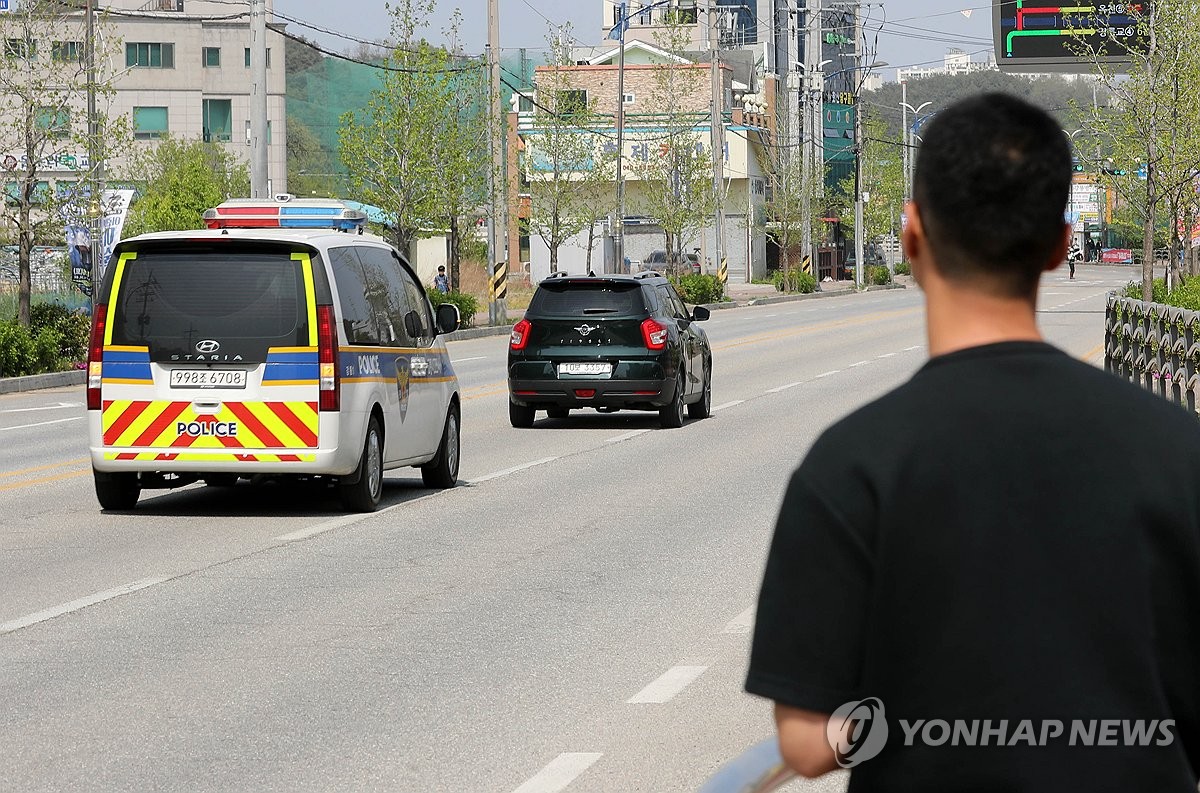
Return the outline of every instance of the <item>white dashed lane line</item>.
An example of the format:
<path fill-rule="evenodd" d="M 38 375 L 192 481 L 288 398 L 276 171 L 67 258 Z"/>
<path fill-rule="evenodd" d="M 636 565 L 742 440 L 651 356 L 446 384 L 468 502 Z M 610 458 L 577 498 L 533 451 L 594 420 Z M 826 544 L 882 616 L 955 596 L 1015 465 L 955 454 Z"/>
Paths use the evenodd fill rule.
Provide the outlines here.
<path fill-rule="evenodd" d="M 742 612 L 727 623 L 722 632 L 725 634 L 745 634 L 750 632 L 753 624 L 756 608 L 753 605 Z"/>
<path fill-rule="evenodd" d="M 47 421 L 23 425 L 4 427 L 0 427 L 0 432 L 38 427 L 81 420 L 85 417 L 79 417 L 74 417 Z"/>
<path fill-rule="evenodd" d="M 790 383 L 781 386 L 766 390 L 765 393 L 770 394 L 778 393 L 800 385 L 804 385 L 804 381 L 798 381 Z"/>
<path fill-rule="evenodd" d="M 638 429 L 606 439 L 604 443 L 618 443 L 638 436 L 651 431 L 650 429 Z"/>
<path fill-rule="evenodd" d="M 571 752 L 559 755 L 534 776 L 513 791 L 513 793 L 558 793 L 566 788 L 601 757 L 602 753 Z"/>
<path fill-rule="evenodd" d="M 707 670 L 708 666 L 679 665 L 671 668 L 625 702 L 629 704 L 661 704 L 669 701 L 702 675 Z"/>
<path fill-rule="evenodd" d="M 744 403 L 746 400 L 735 400 L 716 406 L 712 408 L 712 412 L 716 412 L 724 410 Z"/>
<path fill-rule="evenodd" d="M 32 412 L 82 407 L 82 403 L 66 402 L 60 402 L 56 404 L 36 407 L 6 409 L 0 410 L 0 414 Z"/>
<path fill-rule="evenodd" d="M 552 456 L 515 466 L 488 474 L 470 481 L 470 484 L 475 485 L 490 481 L 554 461 L 559 458 L 556 456 Z"/>
<path fill-rule="evenodd" d="M 852 363 L 849 368 L 856 368 L 862 366 L 867 365 L 871 362 L 865 360 Z"/>
<path fill-rule="evenodd" d="M 0 635 L 6 634 L 116 598 L 148 588 L 167 581 L 168 577 L 156 577 L 135 582 L 122 586 L 100 592 L 0 624 Z"/>

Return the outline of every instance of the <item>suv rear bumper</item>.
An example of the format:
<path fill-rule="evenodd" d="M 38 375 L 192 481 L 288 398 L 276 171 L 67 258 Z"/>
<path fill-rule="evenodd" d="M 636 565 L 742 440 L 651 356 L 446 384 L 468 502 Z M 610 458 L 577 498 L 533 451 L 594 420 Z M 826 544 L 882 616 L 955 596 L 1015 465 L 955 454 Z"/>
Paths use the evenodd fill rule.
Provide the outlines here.
<path fill-rule="evenodd" d="M 541 409 L 552 407 L 565 408 L 603 408 L 656 410 L 671 403 L 675 396 L 676 382 L 673 378 L 666 380 L 587 380 L 583 379 L 559 380 L 522 380 L 509 378 L 510 399 L 516 404 Z M 594 392 L 592 396 L 580 396 L 580 392 L 585 393 Z"/>

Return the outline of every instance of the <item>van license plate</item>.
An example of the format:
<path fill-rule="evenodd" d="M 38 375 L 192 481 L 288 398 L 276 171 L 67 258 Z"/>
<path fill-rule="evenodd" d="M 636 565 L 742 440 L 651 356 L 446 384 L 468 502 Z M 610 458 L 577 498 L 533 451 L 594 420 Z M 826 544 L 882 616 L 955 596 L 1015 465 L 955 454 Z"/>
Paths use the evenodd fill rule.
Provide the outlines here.
<path fill-rule="evenodd" d="M 245 370 L 188 369 L 173 369 L 170 374 L 170 387 L 175 388 L 245 388 L 247 380 Z"/>
<path fill-rule="evenodd" d="M 607 362 L 571 362 L 558 364 L 558 376 L 577 376 L 610 377 L 612 372 L 612 364 Z"/>

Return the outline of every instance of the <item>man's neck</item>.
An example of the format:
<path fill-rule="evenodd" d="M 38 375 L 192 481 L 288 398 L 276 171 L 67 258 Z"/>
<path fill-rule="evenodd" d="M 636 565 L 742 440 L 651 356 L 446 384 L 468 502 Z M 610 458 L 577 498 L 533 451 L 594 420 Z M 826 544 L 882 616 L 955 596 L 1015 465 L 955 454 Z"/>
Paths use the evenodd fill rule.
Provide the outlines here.
<path fill-rule="evenodd" d="M 1035 305 L 1027 300 L 993 296 L 969 289 L 943 283 L 926 293 L 927 309 L 927 334 L 930 357 L 973 347 L 1008 341 L 1043 341 L 1036 323 Z"/>

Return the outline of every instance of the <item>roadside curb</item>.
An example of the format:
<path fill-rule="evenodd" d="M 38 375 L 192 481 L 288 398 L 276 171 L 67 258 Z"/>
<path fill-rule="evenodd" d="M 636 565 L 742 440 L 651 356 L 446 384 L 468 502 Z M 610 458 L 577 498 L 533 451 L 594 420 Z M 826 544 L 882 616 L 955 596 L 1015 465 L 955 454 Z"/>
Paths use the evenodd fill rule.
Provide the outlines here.
<path fill-rule="evenodd" d="M 11 378 L 0 378 L 0 394 L 13 393 L 85 384 L 87 379 L 87 372 L 83 370 L 71 370 L 73 371 L 58 372 Z"/>
<path fill-rule="evenodd" d="M 512 324 L 500 326 L 489 326 L 459 330 L 439 337 L 448 342 L 469 340 L 493 336 L 507 335 L 511 333 L 513 326 Z"/>

